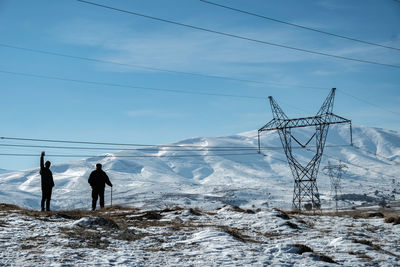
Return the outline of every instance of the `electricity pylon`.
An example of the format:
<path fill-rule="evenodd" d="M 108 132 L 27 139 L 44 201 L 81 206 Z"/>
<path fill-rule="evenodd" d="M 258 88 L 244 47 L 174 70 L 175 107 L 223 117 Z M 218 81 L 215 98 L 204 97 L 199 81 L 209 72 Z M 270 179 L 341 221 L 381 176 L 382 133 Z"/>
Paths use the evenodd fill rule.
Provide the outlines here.
<path fill-rule="evenodd" d="M 333 195 L 335 200 L 336 206 L 335 204 L 336 209 L 336 213 L 338 210 L 338 192 L 341 192 L 342 186 L 341 187 L 341 182 L 342 176 L 348 167 L 340 162 L 339 163 L 338 165 L 332 165 L 328 160 L 328 165 L 323 168 L 324 173 L 330 177 L 331 187 L 331 195 Z"/>
<path fill-rule="evenodd" d="M 260 132 L 267 131 L 277 130 L 293 176 L 294 180 L 293 203 L 292 201 L 293 209 L 300 210 L 304 207 L 310 207 L 316 209 L 320 209 L 320 200 L 316 181 L 328 131 L 331 124 L 335 124 L 348 123 L 350 130 L 350 141 L 352 145 L 352 129 L 351 120 L 346 119 L 332 113 L 335 93 L 336 88 L 332 88 L 330 93 L 316 115 L 317 116 L 292 119 L 290 120 L 270 95 L 269 98 L 273 116 L 272 120 L 258 130 L 258 151 L 260 154 Z M 292 152 L 292 145 L 291 141 L 293 140 L 303 148 L 305 148 L 315 138 L 316 144 L 316 153 L 306 166 L 303 165 L 297 161 Z M 304 145 L 292 135 L 292 129 L 302 127 L 315 127 L 315 132 Z"/>

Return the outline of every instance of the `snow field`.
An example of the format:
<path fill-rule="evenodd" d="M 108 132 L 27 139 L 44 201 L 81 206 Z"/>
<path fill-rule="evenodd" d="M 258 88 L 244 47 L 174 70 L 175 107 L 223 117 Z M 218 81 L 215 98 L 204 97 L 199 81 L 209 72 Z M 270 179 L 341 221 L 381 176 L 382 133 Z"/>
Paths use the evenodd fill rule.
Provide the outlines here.
<path fill-rule="evenodd" d="M 0 247 L 0 265 L 27 266 L 93 266 L 97 265 L 142 266 L 156 265 L 179 266 L 195 265 L 242 266 L 337 266 L 334 262 L 347 266 L 395 266 L 400 264 L 400 252 L 399 247 L 400 225 L 384 223 L 382 218 L 356 218 L 348 215 L 330 216 L 295 214 L 269 209 L 258 211 L 241 209 L 237 207 L 227 206 L 221 209 L 210 211 L 195 209 L 174 208 L 155 211 L 131 209 L 110 209 L 99 212 L 74 211 L 54 212 L 48 214 L 31 211 L 7 209 L 2 208 L 0 215 Z"/>

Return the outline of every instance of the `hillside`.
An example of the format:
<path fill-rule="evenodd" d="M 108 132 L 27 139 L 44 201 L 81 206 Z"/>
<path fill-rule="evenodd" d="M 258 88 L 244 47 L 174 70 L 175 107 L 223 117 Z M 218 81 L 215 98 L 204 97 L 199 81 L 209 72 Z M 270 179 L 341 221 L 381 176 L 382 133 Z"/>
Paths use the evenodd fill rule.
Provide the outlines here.
<path fill-rule="evenodd" d="M 131 151 L 120 151 L 78 161 L 52 164 L 52 169 L 56 186 L 53 190 L 52 209 L 90 208 L 90 188 L 87 182 L 88 177 L 97 162 L 101 162 L 113 183 L 113 203 L 144 208 L 161 208 L 178 205 L 212 209 L 228 204 L 236 205 L 247 208 L 291 208 L 293 179 L 280 143 L 278 134 L 273 132 L 263 133 L 261 142 L 263 149 L 261 154 L 257 154 L 257 131 L 252 131 L 236 135 L 219 137 L 201 137 L 184 140 L 171 145 L 182 146 L 175 150 L 167 147 L 156 147 L 151 150 Z M 390 200 L 398 199 L 400 195 L 400 182 L 397 178 L 400 171 L 400 133 L 382 129 L 353 126 L 353 146 L 349 146 L 348 127 L 331 127 L 328 137 L 321 168 L 327 165 L 329 160 L 332 164 L 338 164 L 339 159 L 349 167 L 344 175 L 342 192 L 345 199 L 339 205 L 347 207 L 364 203 L 375 204 L 383 199 Z M 0 174 L 1 191 L 0 202 L 19 205 L 23 207 L 38 209 L 41 196 L 39 168 L 22 171 Z M 320 171 L 318 182 L 323 208 L 333 207 L 329 178 Z M 292 150 L 301 162 L 306 162 L 311 156 L 313 151 L 297 148 Z M 312 135 L 311 129 L 305 129 L 294 133 L 298 139 L 303 140 Z M 106 204 L 110 204 L 110 190 L 107 186 L 106 197 Z M 246 150 L 232 150 L 227 147 L 251 148 Z"/>

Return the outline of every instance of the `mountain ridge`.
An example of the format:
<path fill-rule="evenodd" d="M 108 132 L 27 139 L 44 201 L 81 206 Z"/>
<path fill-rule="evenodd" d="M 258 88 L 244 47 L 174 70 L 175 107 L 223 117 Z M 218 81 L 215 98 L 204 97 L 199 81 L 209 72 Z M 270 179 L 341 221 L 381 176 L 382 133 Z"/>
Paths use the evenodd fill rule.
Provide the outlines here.
<path fill-rule="evenodd" d="M 262 154 L 257 153 L 257 131 L 250 131 L 236 135 L 215 137 L 197 137 L 179 141 L 170 145 L 181 146 L 183 152 L 166 147 L 154 147 L 154 151 L 119 151 L 77 161 L 53 164 L 51 168 L 53 172 L 56 185 L 53 192 L 52 206 L 57 209 L 88 208 L 90 201 L 90 188 L 87 182 L 88 177 L 97 162 L 101 162 L 115 186 L 113 190 L 113 204 L 121 204 L 152 208 L 178 205 L 195 206 L 203 208 L 215 208 L 228 204 L 259 208 L 268 207 L 290 208 L 293 188 L 293 179 L 277 134 L 273 132 L 263 133 L 261 137 Z M 353 126 L 353 146 L 351 146 L 347 127 L 331 127 L 320 169 L 327 165 L 329 160 L 333 164 L 340 161 L 349 167 L 343 178 L 343 195 L 367 195 L 379 199 L 398 199 L 400 195 L 400 186 L 396 178 L 400 170 L 400 133 L 390 130 L 360 126 Z M 41 198 L 39 169 L 35 168 L 25 171 L 13 172 L 0 175 L 4 191 L 0 193 L 0 202 L 19 205 L 25 207 L 37 209 Z M 317 181 L 323 207 L 331 207 L 330 183 L 328 178 L 321 169 Z M 313 144 L 308 150 L 294 147 L 293 152 L 300 162 L 306 164 L 313 154 Z M 306 139 L 312 135 L 312 128 L 292 132 L 300 139 Z M 346 207 L 362 203 L 359 198 L 342 200 L 341 206 Z M 106 204 L 111 202 L 111 190 L 106 187 Z M 237 150 L 229 150 L 225 147 L 236 147 Z M 238 148 L 250 147 L 250 151 Z M 193 146 L 203 147 L 198 149 Z"/>

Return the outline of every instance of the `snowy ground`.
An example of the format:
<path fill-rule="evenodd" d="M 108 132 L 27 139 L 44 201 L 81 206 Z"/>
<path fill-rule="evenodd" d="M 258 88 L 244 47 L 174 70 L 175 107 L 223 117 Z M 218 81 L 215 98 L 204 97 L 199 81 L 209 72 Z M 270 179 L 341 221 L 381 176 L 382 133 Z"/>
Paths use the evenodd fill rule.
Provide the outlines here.
<path fill-rule="evenodd" d="M 374 214 L 367 212 L 353 211 L 343 212 L 337 216 L 288 213 L 274 209 L 256 210 L 245 210 L 232 206 L 228 206 L 212 211 L 176 207 L 162 210 L 143 210 L 124 208 L 107 209 L 99 212 L 79 211 L 62 211 L 47 213 L 21 209 L 8 205 L 0 205 L 0 265 L 13 266 L 91 266 L 98 265 L 143 266 L 153 265 L 176 266 L 333 266 L 340 264 L 346 266 L 400 266 L 400 224 L 385 223 L 390 216 L 399 218 L 400 212 L 395 210 Z"/>

